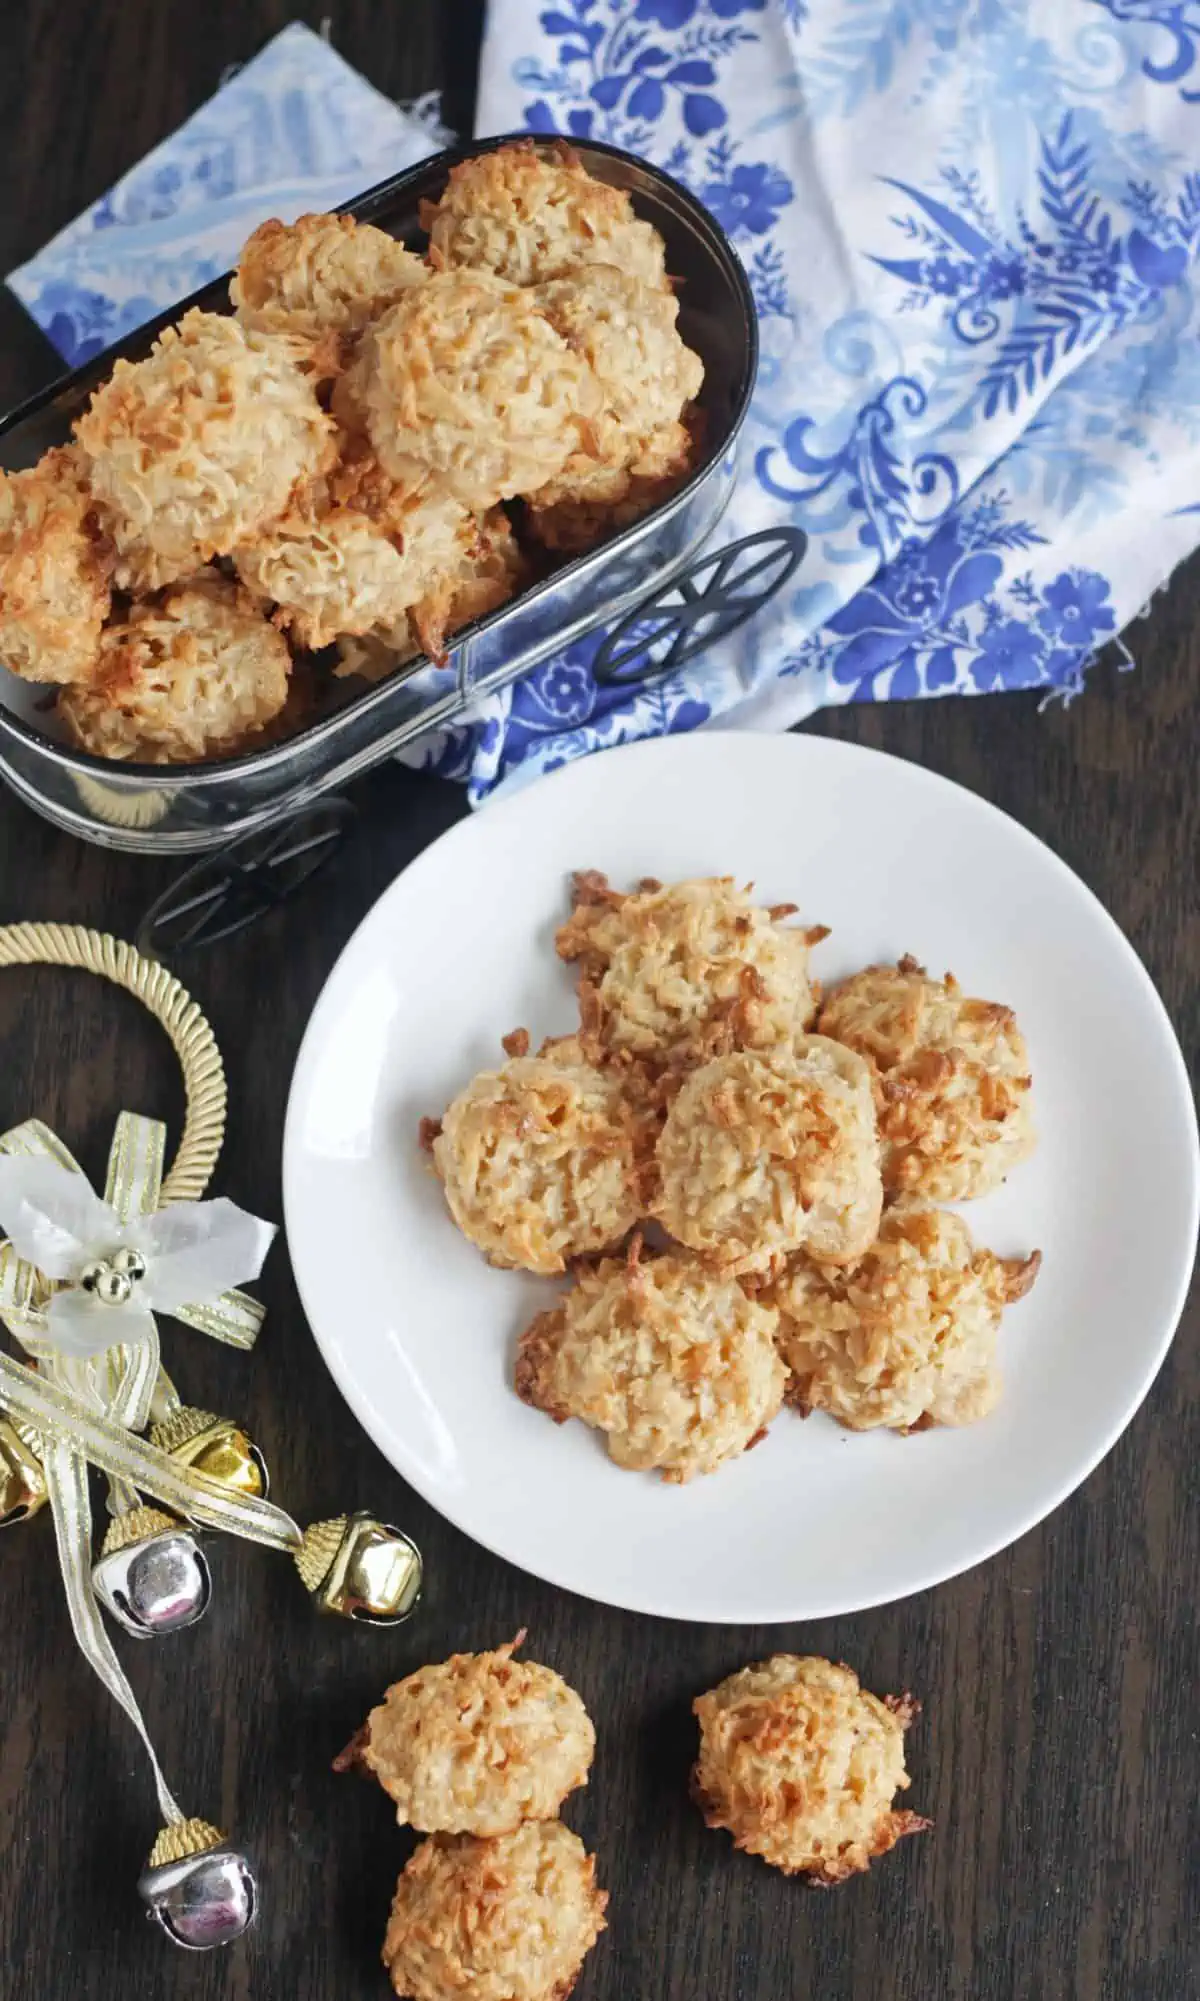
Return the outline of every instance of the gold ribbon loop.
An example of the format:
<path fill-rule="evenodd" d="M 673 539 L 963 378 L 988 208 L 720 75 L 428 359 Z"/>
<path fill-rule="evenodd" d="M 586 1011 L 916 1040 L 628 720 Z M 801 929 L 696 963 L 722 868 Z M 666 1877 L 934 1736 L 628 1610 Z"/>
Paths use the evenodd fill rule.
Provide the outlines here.
<path fill-rule="evenodd" d="M 104 1198 L 125 1225 L 138 1216 L 151 1214 L 159 1208 L 165 1155 L 166 1128 L 161 1121 L 123 1111 L 118 1117 L 110 1150 Z"/>
<path fill-rule="evenodd" d="M 159 1207 L 165 1154 L 166 1128 L 162 1122 L 123 1111 L 118 1116 L 109 1155 L 104 1198 L 124 1225 L 139 1216 L 152 1214 Z M 109 1415 L 135 1432 L 143 1430 L 148 1422 L 151 1399 L 160 1364 L 160 1345 L 156 1329 L 150 1338 L 135 1345 L 122 1344 L 107 1352 L 108 1378 L 104 1400 Z"/>
<path fill-rule="evenodd" d="M 101 1392 L 102 1402 L 109 1416 L 133 1432 L 143 1431 L 149 1421 L 151 1403 L 160 1367 L 160 1345 L 156 1327 L 143 1343 L 124 1345 L 106 1351 L 99 1361 L 107 1364 L 107 1379 Z"/>
<path fill-rule="evenodd" d="M 32 1332 L 45 1326 L 44 1306 L 45 1285 L 35 1267 L 19 1257 L 10 1242 L 6 1240 L 0 1243 L 0 1316 L 20 1337 L 22 1329 L 27 1328 Z"/>
<path fill-rule="evenodd" d="M 15 1155 L 47 1155 L 69 1171 L 80 1172 L 79 1164 L 51 1128 L 38 1119 L 32 1117 L 0 1136 L 0 1153 Z"/>
<path fill-rule="evenodd" d="M 222 1343 L 245 1352 L 253 1348 L 265 1317 L 265 1307 L 243 1292 L 234 1288 L 207 1305 L 187 1306 L 176 1310 L 172 1317 Z"/>

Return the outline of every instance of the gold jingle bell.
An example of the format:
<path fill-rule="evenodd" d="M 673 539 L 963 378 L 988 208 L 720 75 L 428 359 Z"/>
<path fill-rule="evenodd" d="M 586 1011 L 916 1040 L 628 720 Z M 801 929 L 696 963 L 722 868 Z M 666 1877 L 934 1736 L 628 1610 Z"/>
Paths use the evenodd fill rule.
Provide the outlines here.
<path fill-rule="evenodd" d="M 247 1858 L 230 1847 L 218 1829 L 195 1817 L 162 1829 L 137 1887 L 148 1907 L 148 1914 L 177 1946 L 198 1952 L 234 1942 L 253 1924 L 257 1908 L 257 1885 Z"/>
<path fill-rule="evenodd" d="M 151 1428 L 150 1443 L 169 1454 L 182 1467 L 199 1471 L 237 1495 L 253 1498 L 266 1498 L 270 1480 L 263 1455 L 244 1430 L 231 1420 L 185 1405 Z"/>
<path fill-rule="evenodd" d="M 49 1496 L 43 1468 L 31 1442 L 37 1435 L 18 1427 L 8 1418 L 0 1414 L 0 1529 L 29 1520 L 44 1506 Z"/>
<path fill-rule="evenodd" d="M 421 1555 L 412 1540 L 394 1527 L 377 1522 L 369 1513 L 361 1511 L 309 1526 L 293 1559 L 318 1609 L 374 1625 L 396 1625 L 412 1615 L 420 1596 L 423 1572 Z"/>

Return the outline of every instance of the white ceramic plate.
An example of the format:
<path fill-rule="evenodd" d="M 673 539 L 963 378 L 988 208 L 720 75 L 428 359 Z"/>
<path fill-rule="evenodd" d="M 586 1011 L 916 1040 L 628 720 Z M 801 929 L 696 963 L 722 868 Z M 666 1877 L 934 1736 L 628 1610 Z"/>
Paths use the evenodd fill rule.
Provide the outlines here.
<path fill-rule="evenodd" d="M 1184 1063 L 1164 1009 L 1134 952 L 1089 890 L 1039 841 L 977 797 L 911 764 L 821 738 L 723 734 L 668 739 L 594 756 L 455 826 L 394 882 L 346 947 L 314 1012 L 294 1078 L 283 1150 L 287 1232 L 300 1293 L 328 1366 L 361 1423 L 414 1488 L 467 1534 L 530 1572 L 594 1599 L 645 1612 L 729 1624 L 800 1620 L 853 1611 L 934 1585 L 1004 1548 L 1064 1499 L 1108 1451 L 1150 1387 L 1183 1307 L 1200 1209 L 1196 1124 Z M 1007 1254 L 1042 1247 L 1045 1266 L 1031 1297 L 1008 1314 L 1000 1337 L 1006 1389 L 997 1413 L 971 1429 L 859 1435 L 784 1411 L 754 1452 L 683 1489 L 613 1467 L 598 1436 L 574 1421 L 559 1428 L 519 1402 L 510 1384 L 514 1339 L 554 1290 L 548 1282 L 490 1270 L 452 1225 L 415 1141 L 419 1115 L 439 1112 L 475 1071 L 499 1059 L 499 1035 L 520 1024 L 539 1036 L 573 1024 L 573 982 L 551 947 L 573 868 L 600 867 L 617 883 L 730 872 L 834 931 L 813 962 L 824 979 L 906 951 L 1016 1009 L 1030 1045 L 1041 1147 L 1000 1192 L 968 1208 L 978 1239 Z"/>

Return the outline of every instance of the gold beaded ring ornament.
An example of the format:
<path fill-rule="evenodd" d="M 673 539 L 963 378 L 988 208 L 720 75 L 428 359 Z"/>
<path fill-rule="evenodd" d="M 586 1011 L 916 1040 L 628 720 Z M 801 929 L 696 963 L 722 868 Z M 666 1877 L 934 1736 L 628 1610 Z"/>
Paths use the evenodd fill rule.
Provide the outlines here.
<path fill-rule="evenodd" d="M 162 1366 L 156 1313 L 164 1313 L 227 1345 L 249 1350 L 263 1321 L 263 1308 L 239 1287 L 257 1276 L 276 1229 L 224 1199 L 201 1201 L 223 1140 L 227 1096 L 223 1065 L 210 1025 L 177 979 L 130 945 L 83 927 L 21 923 L 0 929 L 0 965 L 41 964 L 78 968 L 106 978 L 137 997 L 164 1027 L 180 1059 L 186 1094 L 185 1128 L 174 1163 L 164 1172 L 166 1130 L 160 1122 L 125 1112 L 118 1118 L 102 1200 L 59 1138 L 35 1118 L 0 1136 L 0 1318 L 24 1359 L 0 1353 L 0 1528 L 29 1520 L 49 1503 L 72 1625 L 84 1655 L 138 1730 L 149 1756 L 164 1822 L 138 1886 L 152 1916 L 175 1943 L 194 1950 L 231 1942 L 253 1921 L 258 1892 L 248 1863 L 213 1826 L 182 1811 L 167 1786 L 133 1694 L 100 1615 L 101 1605 L 132 1637 L 153 1638 L 196 1622 L 210 1603 L 213 1579 L 197 1531 L 226 1531 L 290 1553 L 317 1607 L 373 1624 L 393 1624 L 413 1612 L 421 1589 L 421 1557 L 404 1533 L 361 1512 L 314 1524 L 307 1532 L 270 1500 L 263 1455 L 235 1422 L 186 1406 Z M 110 1524 L 93 1563 L 89 1466 L 108 1475 Z"/>

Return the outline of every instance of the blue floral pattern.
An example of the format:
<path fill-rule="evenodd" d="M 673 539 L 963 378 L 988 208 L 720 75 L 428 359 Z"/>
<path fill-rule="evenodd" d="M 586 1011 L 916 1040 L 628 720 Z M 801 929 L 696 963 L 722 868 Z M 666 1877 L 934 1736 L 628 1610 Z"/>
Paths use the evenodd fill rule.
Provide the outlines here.
<path fill-rule="evenodd" d="M 480 100 L 481 130 L 527 129 L 623 145 L 661 164 L 707 204 L 744 262 L 759 312 L 762 359 L 738 487 L 721 532 L 723 540 L 785 523 L 805 529 L 809 552 L 791 584 L 741 629 L 652 687 L 597 686 L 588 639 L 481 703 L 468 723 L 418 747 L 415 760 L 467 784 L 474 801 L 597 747 L 699 726 L 716 717 L 784 727 L 823 703 L 1033 688 L 1074 693 L 1088 666 L 1200 539 L 1195 461 L 1200 437 L 1200 0 L 800 0 L 489 0 Z M 290 27 L 188 123 L 10 282 L 68 362 L 86 358 L 222 269 L 255 220 L 334 203 L 431 149 L 434 141 L 356 76 L 322 40 Z"/>
<path fill-rule="evenodd" d="M 796 418 L 785 430 L 781 447 L 788 469 L 782 470 L 778 453 L 764 447 L 755 463 L 763 487 L 777 499 L 811 502 L 829 494 L 839 482 L 844 485 L 847 508 L 862 516 L 857 539 L 866 548 L 888 555 L 905 546 L 908 532 L 936 520 L 957 497 L 959 481 L 955 462 L 944 453 L 924 452 L 906 462 L 896 445 L 905 423 L 924 415 L 929 398 L 918 380 L 903 376 L 893 378 L 878 395 L 850 414 L 849 437 L 828 454 L 818 451 L 811 442 L 815 419 L 807 415 Z"/>
<path fill-rule="evenodd" d="M 1045 544 L 1046 536 L 1030 522 L 1009 518 L 1004 496 L 997 496 L 950 517 L 925 543 L 911 542 L 781 668 L 784 676 L 797 676 L 818 665 L 855 699 L 902 698 L 925 694 L 1076 684 L 1082 667 L 1116 627 L 1110 584 L 1099 572 L 1069 567 L 1039 588 L 1029 570 L 1010 572 L 1013 555 Z"/>
<path fill-rule="evenodd" d="M 1200 4 L 1195 0 L 1096 0 L 1118 23 L 1128 23 L 1147 32 L 1147 51 L 1141 59 L 1142 73 L 1152 82 L 1178 86 L 1185 102 L 1200 102 Z"/>
<path fill-rule="evenodd" d="M 1002 399 L 1011 411 L 1067 358 L 1085 353 L 1131 321 L 1153 313 L 1163 291 L 1184 282 L 1200 237 L 1200 173 L 1186 173 L 1173 197 L 1149 186 L 1131 184 L 1126 193 L 1127 229 L 1095 191 L 1090 146 L 1077 135 L 1068 113 L 1053 135 L 1041 135 L 1035 193 L 1037 213 L 1017 212 L 1015 230 L 1005 231 L 984 200 L 978 171 L 948 167 L 941 173 L 949 199 L 941 199 L 897 180 L 890 183 L 909 200 L 909 212 L 896 220 L 916 253 L 904 258 L 874 257 L 874 262 L 909 287 L 899 302 L 901 311 L 941 301 L 949 330 L 960 343 L 974 348 L 1001 338 L 973 386 L 985 416 L 993 415 Z"/>

